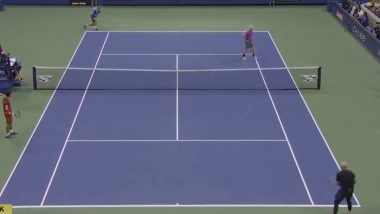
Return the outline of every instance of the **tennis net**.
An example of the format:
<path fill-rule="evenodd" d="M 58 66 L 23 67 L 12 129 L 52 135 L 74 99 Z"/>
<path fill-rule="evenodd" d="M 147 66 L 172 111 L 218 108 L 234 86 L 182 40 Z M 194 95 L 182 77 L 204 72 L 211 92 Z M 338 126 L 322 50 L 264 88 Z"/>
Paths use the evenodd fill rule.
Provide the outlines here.
<path fill-rule="evenodd" d="M 264 90 L 268 89 L 273 90 L 317 89 L 321 89 L 321 67 L 317 66 L 309 67 L 260 68 L 218 69 L 182 70 L 130 69 L 96 68 L 83 68 L 45 67 L 37 66 L 33 68 L 33 88 L 36 90 L 177 90 Z"/>

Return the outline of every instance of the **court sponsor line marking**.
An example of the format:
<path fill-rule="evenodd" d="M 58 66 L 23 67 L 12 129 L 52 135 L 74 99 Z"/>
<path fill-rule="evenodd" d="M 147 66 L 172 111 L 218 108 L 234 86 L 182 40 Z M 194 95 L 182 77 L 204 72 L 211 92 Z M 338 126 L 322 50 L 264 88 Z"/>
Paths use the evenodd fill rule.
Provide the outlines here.
<path fill-rule="evenodd" d="M 40 206 L 43 206 L 45 201 L 51 185 L 53 180 L 54 180 L 57 170 L 62 158 L 70 136 L 78 116 L 80 111 L 86 95 L 92 79 L 96 70 L 96 68 L 98 64 L 101 57 L 101 54 L 104 48 L 108 38 L 109 34 L 108 32 L 103 42 L 103 44 L 99 54 L 93 71 L 91 75 L 87 85 L 80 102 L 74 118 L 67 136 L 63 147 L 60 154 L 57 162 L 55 166 L 54 170 L 47 187 L 46 189 L 42 200 Z"/>
<path fill-rule="evenodd" d="M 33 209 L 48 208 L 149 208 L 147 207 L 156 208 L 167 208 L 184 207 L 182 208 L 191 207 L 205 208 L 210 207 L 223 207 L 227 208 L 229 207 L 233 208 L 238 207 L 265 207 L 269 208 L 273 207 L 294 208 L 330 208 L 335 206 L 332 204 L 311 205 L 309 204 L 191 204 L 187 205 L 181 204 L 169 204 L 165 205 L 161 204 L 155 205 L 150 204 L 144 205 L 135 205 L 130 205 L 54 205 L 32 206 L 13 206 L 13 208 L 18 209 L 30 209 L 35 208 Z M 340 205 L 340 207 L 347 207 L 347 205 Z M 357 205 L 353 205 L 353 207 L 360 207 Z"/>
<path fill-rule="evenodd" d="M 179 56 L 177 53 L 176 58 L 176 139 L 179 143 Z"/>
<path fill-rule="evenodd" d="M 267 83 L 263 74 L 260 68 L 259 62 L 258 61 L 256 57 L 254 57 L 255 59 L 255 61 L 259 69 L 261 77 L 263 81 L 268 94 L 271 101 L 272 105 L 274 109 L 282 130 L 284 134 L 291 153 L 294 161 L 296 165 L 298 172 L 301 178 L 306 191 L 309 199 L 312 205 L 314 205 L 314 202 L 312 198 L 306 183 L 301 170 L 299 166 L 298 162 L 296 158 L 288 137 L 286 131 L 284 127 L 281 119 L 278 112 L 270 91 L 268 87 Z"/>
<path fill-rule="evenodd" d="M 105 140 L 99 139 L 86 139 L 88 140 L 80 139 L 70 139 L 72 140 L 68 140 L 68 142 L 159 142 L 163 141 L 168 142 L 174 142 L 178 141 L 189 142 L 236 142 L 285 142 L 288 140 L 284 139 L 183 139 L 179 140 L 175 139 L 139 139 L 135 140 L 131 139 L 114 139 L 116 140 L 108 139 L 103 139 Z"/>
<path fill-rule="evenodd" d="M 39 126 L 49 106 L 55 95 L 57 90 L 55 90 L 54 90 L 47 103 L 39 119 L 30 136 L 19 157 L 11 172 L 6 181 L 0 193 L 0 198 L 1 198 L 9 182 L 12 177 L 22 158 L 24 154 Z M 82 36 L 77 46 L 62 75 L 60 79 L 56 88 L 59 86 L 65 74 L 73 60 L 86 34 L 86 31 Z"/>
<path fill-rule="evenodd" d="M 296 87 L 299 94 L 311 117 L 316 127 L 326 146 L 338 169 L 339 171 L 340 167 L 337 160 L 334 155 L 329 145 L 328 144 L 326 139 L 320 128 L 317 123 L 308 105 L 298 87 Z M 292 76 L 283 57 L 270 32 L 269 31 L 267 32 L 273 43 L 279 55 L 289 74 L 290 75 L 293 82 L 295 85 L 295 81 Z M 358 205 L 358 207 L 361 207 L 360 203 L 355 194 L 354 193 L 354 198 Z"/>

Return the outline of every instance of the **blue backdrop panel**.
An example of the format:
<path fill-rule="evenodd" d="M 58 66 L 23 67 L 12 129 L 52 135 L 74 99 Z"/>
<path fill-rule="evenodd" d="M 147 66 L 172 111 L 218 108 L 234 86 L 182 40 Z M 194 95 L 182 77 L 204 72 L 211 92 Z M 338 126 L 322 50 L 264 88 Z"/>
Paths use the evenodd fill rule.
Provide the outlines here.
<path fill-rule="evenodd" d="M 143 4 L 150 5 L 187 5 L 247 5 L 264 4 L 268 4 L 268 1 L 264 0 L 103 0 L 103 4 L 116 5 L 145 5 Z M 284 4 L 322 4 L 326 3 L 326 0 L 300 0 L 296 1 L 292 0 L 281 0 L 277 3 Z"/>
<path fill-rule="evenodd" d="M 235 4 L 242 5 L 251 5 L 264 4 L 268 4 L 268 0 L 102 0 L 102 5 L 237 5 Z M 50 5 L 67 5 L 71 3 L 69 0 L 6 0 L 6 4 L 27 4 L 31 5 L 36 4 L 45 5 L 43 4 Z M 281 0 L 277 3 L 284 4 L 325 4 L 327 0 L 301 0 L 297 1 L 291 0 Z"/>
<path fill-rule="evenodd" d="M 68 0 L 4 0 L 6 4 L 10 4 L 23 5 L 23 4 L 30 5 L 37 5 L 35 4 L 44 5 L 69 5 L 70 3 L 70 1 Z"/>

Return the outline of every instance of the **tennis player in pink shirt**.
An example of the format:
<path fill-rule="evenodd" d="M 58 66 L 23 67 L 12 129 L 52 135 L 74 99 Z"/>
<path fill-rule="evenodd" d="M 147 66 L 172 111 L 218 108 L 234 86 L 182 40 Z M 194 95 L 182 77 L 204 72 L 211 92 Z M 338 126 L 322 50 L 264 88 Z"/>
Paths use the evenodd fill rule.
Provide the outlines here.
<path fill-rule="evenodd" d="M 255 48 L 253 44 L 253 26 L 249 26 L 249 28 L 243 33 L 243 37 L 245 44 L 245 49 L 243 53 L 242 59 L 245 60 L 247 60 L 246 55 L 248 52 L 252 52 L 253 57 L 255 57 L 255 52 L 256 52 Z"/>

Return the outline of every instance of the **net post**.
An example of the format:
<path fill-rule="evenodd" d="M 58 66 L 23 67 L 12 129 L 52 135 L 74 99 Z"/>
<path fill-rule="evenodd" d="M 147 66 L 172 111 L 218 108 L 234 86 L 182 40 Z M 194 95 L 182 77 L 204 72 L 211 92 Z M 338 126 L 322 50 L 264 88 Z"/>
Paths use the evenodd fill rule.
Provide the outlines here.
<path fill-rule="evenodd" d="M 37 88 L 37 73 L 36 68 L 34 65 L 32 69 L 33 70 L 32 74 L 33 82 L 33 90 L 36 90 Z"/>
<path fill-rule="evenodd" d="M 318 67 L 318 75 L 317 73 L 318 77 L 317 88 L 319 91 L 321 88 L 321 73 L 322 67 L 320 67 L 322 66 Z"/>

